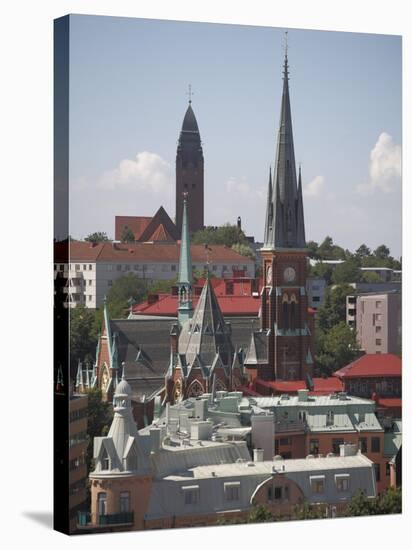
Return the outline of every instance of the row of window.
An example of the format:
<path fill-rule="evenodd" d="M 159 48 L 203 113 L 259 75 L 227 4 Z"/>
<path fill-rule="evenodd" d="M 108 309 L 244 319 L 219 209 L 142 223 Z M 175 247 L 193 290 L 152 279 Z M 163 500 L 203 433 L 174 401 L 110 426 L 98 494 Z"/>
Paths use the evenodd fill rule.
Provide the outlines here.
<path fill-rule="evenodd" d="M 88 415 L 88 410 L 86 406 L 85 408 L 75 409 L 77 410 L 70 411 L 70 423 L 80 420 L 87 417 Z"/>
<path fill-rule="evenodd" d="M 80 467 L 84 465 L 86 463 L 85 458 L 86 457 L 82 454 L 81 456 L 77 457 L 74 459 L 70 460 L 69 465 L 69 467 L 70 471 L 75 470 Z"/>
<path fill-rule="evenodd" d="M 177 270 L 177 265 L 175 264 L 153 264 L 107 264 L 107 271 L 137 271 L 152 272 L 159 271 L 165 272 L 169 271 L 176 272 Z M 228 272 L 229 266 L 225 265 L 220 266 L 218 265 L 212 264 L 212 271 L 218 271 L 219 268 L 221 268 L 223 272 Z M 198 264 L 196 265 L 192 265 L 192 270 L 206 270 L 209 268 L 207 264 L 202 265 Z M 230 268 L 233 270 L 242 270 L 247 271 L 247 265 L 239 266 L 241 265 L 232 265 Z"/>
<path fill-rule="evenodd" d="M 82 431 L 84 432 L 80 432 L 71 436 L 69 442 L 69 446 L 71 447 L 83 442 L 86 441 L 87 437 L 87 435 L 86 431 Z"/>
<path fill-rule="evenodd" d="M 119 499 L 119 513 L 126 513 L 130 511 L 130 492 L 126 491 L 122 491 L 124 492 L 120 492 Z M 97 507 L 99 515 L 107 515 L 107 492 L 99 492 L 97 496 Z"/>
<path fill-rule="evenodd" d="M 93 295 L 85 295 L 77 293 L 75 293 L 69 295 L 69 301 L 75 302 L 79 302 L 83 301 L 83 296 L 85 300 L 85 301 L 89 301 L 89 302 L 93 300 Z"/>
<path fill-rule="evenodd" d="M 74 270 L 77 271 L 91 271 L 93 268 L 93 264 L 69 264 L 69 269 L 72 270 L 72 266 L 74 266 Z M 63 271 L 67 268 L 67 264 L 54 264 L 54 270 L 57 271 Z"/>
<path fill-rule="evenodd" d="M 381 441 L 379 437 L 371 437 L 370 453 L 380 453 L 381 447 Z M 315 455 L 319 454 L 319 439 L 311 439 L 309 443 L 309 453 Z M 340 453 L 340 445 L 344 444 L 344 439 L 337 438 L 332 440 L 332 451 L 335 455 Z M 368 437 L 360 437 L 359 440 L 359 448 L 363 454 L 368 452 Z M 362 422 L 362 418 L 360 418 L 358 422 Z"/>

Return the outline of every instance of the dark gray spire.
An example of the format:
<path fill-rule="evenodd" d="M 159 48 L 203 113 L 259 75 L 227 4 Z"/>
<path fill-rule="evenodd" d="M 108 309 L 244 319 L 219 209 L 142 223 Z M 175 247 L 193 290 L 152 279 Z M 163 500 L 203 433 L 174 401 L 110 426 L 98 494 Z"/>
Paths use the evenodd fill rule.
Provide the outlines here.
<path fill-rule="evenodd" d="M 300 190 L 300 199 L 297 183 L 292 124 L 289 91 L 289 73 L 287 52 L 286 51 L 283 72 L 283 88 L 280 119 L 277 142 L 273 187 L 271 192 L 273 207 L 269 208 L 270 197 L 268 193 L 268 204 L 266 222 L 266 227 L 270 227 L 271 221 L 273 229 L 272 233 L 265 230 L 265 239 L 264 248 L 305 248 L 304 226 L 297 228 L 303 224 L 303 204 Z M 270 220 L 269 212 L 272 212 L 272 220 Z"/>
<path fill-rule="evenodd" d="M 269 173 L 269 179 L 267 199 L 266 217 L 264 239 L 264 244 L 272 242 L 273 236 L 273 191 L 272 178 L 271 167 Z"/>

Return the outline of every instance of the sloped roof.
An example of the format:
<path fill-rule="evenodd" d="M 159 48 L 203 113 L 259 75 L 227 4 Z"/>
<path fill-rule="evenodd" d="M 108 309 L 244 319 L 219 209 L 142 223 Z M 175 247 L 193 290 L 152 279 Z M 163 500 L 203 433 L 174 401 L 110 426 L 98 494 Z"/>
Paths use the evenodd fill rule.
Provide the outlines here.
<path fill-rule="evenodd" d="M 144 230 L 149 224 L 152 219 L 152 216 L 115 216 L 115 239 L 121 241 L 123 231 L 126 226 L 132 231 L 137 241 Z"/>
<path fill-rule="evenodd" d="M 346 379 L 362 377 L 386 377 L 390 376 L 395 377 L 400 377 L 402 373 L 402 366 L 401 359 L 397 356 L 393 354 L 366 354 L 332 374 L 341 379 Z"/>
<path fill-rule="evenodd" d="M 161 206 L 137 239 L 139 242 L 156 241 L 167 241 L 176 242 L 179 237 L 179 233 L 176 227 L 163 207 Z"/>
<path fill-rule="evenodd" d="M 133 263 L 144 262 L 163 263 L 170 262 L 178 264 L 180 253 L 180 243 L 158 243 L 154 242 L 136 243 L 123 243 L 107 242 L 94 244 L 84 241 L 72 241 L 69 246 L 69 261 L 74 262 L 117 262 Z M 251 259 L 241 255 L 230 248 L 223 245 L 209 245 L 209 257 L 211 263 L 215 262 L 227 264 L 229 269 L 232 265 L 250 265 L 254 263 Z M 206 264 L 205 250 L 204 245 L 191 245 L 192 262 L 200 264 Z M 55 249 L 55 262 L 68 261 L 64 246 L 60 246 L 56 242 Z"/>
<path fill-rule="evenodd" d="M 189 104 L 185 114 L 182 126 L 182 132 L 188 132 L 199 133 L 199 130 L 196 118 L 193 110 L 191 106 L 191 104 Z"/>

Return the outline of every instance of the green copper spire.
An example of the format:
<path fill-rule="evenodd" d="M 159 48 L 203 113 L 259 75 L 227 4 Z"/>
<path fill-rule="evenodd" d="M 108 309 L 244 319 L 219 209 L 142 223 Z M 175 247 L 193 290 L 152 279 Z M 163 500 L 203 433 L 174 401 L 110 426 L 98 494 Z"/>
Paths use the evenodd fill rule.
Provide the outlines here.
<path fill-rule="evenodd" d="M 190 246 L 189 227 L 187 205 L 187 194 L 184 194 L 183 207 L 183 213 L 181 239 L 180 256 L 179 263 L 178 294 L 179 300 L 178 315 L 179 325 L 181 326 L 186 320 L 191 318 L 193 314 L 192 295 L 192 262 Z"/>

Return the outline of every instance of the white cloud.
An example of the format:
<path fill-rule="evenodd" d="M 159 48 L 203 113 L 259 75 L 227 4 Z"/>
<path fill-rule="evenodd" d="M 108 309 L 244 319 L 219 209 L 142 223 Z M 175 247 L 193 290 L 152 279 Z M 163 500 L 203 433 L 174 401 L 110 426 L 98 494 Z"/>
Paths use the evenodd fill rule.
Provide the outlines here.
<path fill-rule="evenodd" d="M 225 183 L 226 192 L 230 194 L 235 197 L 238 197 L 254 199 L 263 199 L 263 189 L 255 188 L 251 186 L 244 178 L 239 179 L 241 180 L 231 177 Z"/>
<path fill-rule="evenodd" d="M 163 159 L 158 154 L 145 151 L 137 153 L 135 160 L 127 159 L 121 160 L 117 168 L 104 172 L 98 180 L 98 186 L 109 190 L 120 189 L 125 189 L 159 194 L 169 190 L 173 182 L 172 167 Z"/>
<path fill-rule="evenodd" d="M 324 177 L 319 175 L 312 180 L 307 184 L 304 186 L 303 191 L 303 195 L 306 197 L 313 197 L 317 196 L 323 191 L 324 187 Z"/>
<path fill-rule="evenodd" d="M 357 191 L 363 195 L 369 195 L 377 191 L 385 193 L 391 193 L 397 188 L 401 180 L 401 146 L 395 143 L 390 135 L 382 131 L 377 141 L 370 154 L 369 167 L 369 182 L 357 186 Z"/>

